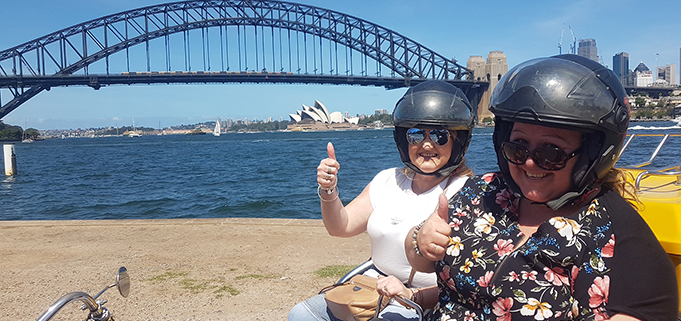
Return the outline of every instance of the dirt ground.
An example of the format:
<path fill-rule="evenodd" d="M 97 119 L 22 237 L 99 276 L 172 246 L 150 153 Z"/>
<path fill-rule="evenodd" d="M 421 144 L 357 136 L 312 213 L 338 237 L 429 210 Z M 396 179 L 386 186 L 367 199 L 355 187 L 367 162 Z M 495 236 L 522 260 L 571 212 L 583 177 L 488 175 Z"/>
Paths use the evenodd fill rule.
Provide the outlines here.
<path fill-rule="evenodd" d="M 317 277 L 313 271 L 332 265 L 358 265 L 370 257 L 369 239 L 366 234 L 347 239 L 329 236 L 320 220 L 242 219 L 193 219 L 187 220 L 55 221 L 0 221 L 0 320 L 36 320 L 55 301 L 69 292 L 80 291 L 95 295 L 106 286 L 115 282 L 115 274 L 120 266 L 127 267 L 131 281 L 131 289 L 129 298 L 122 298 L 114 287 L 99 298 L 108 300 L 106 306 L 118 321 L 127 320 L 285 320 L 290 309 L 297 303 L 317 293 L 321 288 L 334 282 L 336 277 Z M 80 310 L 80 302 L 65 307 L 53 320 L 85 320 L 87 313 Z"/>

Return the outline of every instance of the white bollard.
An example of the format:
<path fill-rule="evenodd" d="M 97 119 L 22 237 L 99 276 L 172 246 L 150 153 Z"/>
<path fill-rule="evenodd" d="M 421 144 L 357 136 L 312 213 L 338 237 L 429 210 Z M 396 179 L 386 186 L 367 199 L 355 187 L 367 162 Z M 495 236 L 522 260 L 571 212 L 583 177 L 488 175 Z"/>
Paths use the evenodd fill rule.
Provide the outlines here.
<path fill-rule="evenodd" d="M 14 151 L 14 144 L 4 144 L 3 147 L 4 153 L 5 175 L 8 176 L 17 175 L 16 155 Z"/>

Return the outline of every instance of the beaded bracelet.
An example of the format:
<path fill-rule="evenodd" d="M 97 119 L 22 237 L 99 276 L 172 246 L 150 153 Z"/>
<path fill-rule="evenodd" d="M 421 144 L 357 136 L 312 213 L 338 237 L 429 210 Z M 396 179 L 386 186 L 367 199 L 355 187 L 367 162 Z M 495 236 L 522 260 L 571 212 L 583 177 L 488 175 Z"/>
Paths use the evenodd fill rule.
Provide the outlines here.
<path fill-rule="evenodd" d="M 417 238 L 419 230 L 424 225 L 426 221 L 424 219 L 424 221 L 418 224 L 414 229 L 414 231 L 412 235 L 412 242 L 414 250 L 415 253 L 420 256 L 423 256 L 418 246 Z"/>
<path fill-rule="evenodd" d="M 329 203 L 335 201 L 339 196 L 339 190 L 337 186 L 335 186 L 330 189 L 323 189 L 325 190 L 327 194 L 331 194 L 335 191 L 337 192 L 335 198 L 334 198 L 330 200 L 324 200 L 326 199 L 322 198 L 321 191 L 322 189 L 320 184 L 318 184 L 318 188 L 317 193 L 321 201 Z"/>

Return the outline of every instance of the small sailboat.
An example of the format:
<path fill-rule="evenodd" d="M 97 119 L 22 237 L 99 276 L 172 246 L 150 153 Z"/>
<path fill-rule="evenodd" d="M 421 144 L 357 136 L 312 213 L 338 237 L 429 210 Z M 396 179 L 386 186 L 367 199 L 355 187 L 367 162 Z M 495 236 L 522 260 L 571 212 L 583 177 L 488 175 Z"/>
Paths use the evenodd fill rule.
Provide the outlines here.
<path fill-rule="evenodd" d="M 129 132 L 128 136 L 131 137 L 138 137 L 142 136 L 137 132 L 135 125 L 134 116 L 133 118 L 133 131 Z"/>
<path fill-rule="evenodd" d="M 220 120 L 219 117 L 216 121 L 216 123 L 215 127 L 213 131 L 213 135 L 216 136 L 220 136 L 221 132 Z"/>

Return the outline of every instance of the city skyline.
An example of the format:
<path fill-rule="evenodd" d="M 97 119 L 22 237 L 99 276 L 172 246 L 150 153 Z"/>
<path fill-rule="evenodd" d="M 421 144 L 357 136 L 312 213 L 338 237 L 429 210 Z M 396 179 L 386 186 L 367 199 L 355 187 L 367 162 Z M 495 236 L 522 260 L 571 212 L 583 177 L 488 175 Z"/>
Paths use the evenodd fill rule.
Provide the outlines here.
<path fill-rule="evenodd" d="M 528 59 L 559 54 L 558 44 L 564 27 L 562 52 L 566 53 L 572 41 L 569 26 L 577 39 L 596 39 L 600 59 L 611 69 L 614 54 L 628 52 L 630 68 L 643 61 L 650 69 L 679 62 L 681 42 L 674 32 L 681 29 L 680 19 L 653 19 L 660 9 L 679 7 L 674 0 L 654 2 L 628 1 L 581 1 L 573 3 L 550 3 L 531 1 L 518 5 L 501 1 L 493 1 L 482 6 L 469 3 L 454 3 L 442 0 L 415 3 L 406 0 L 365 2 L 357 0 L 342 1 L 309 0 L 296 2 L 332 10 L 364 19 L 400 33 L 445 56 L 457 59 L 464 66 L 469 56 L 486 56 L 492 51 L 504 51 L 510 68 Z M 377 108 L 392 111 L 395 103 L 407 89 L 386 90 L 380 87 L 338 86 L 326 85 L 197 84 L 193 85 L 144 85 L 104 87 L 97 91 L 87 87 L 54 88 L 31 99 L 3 119 L 5 123 L 40 129 L 57 129 L 123 126 L 131 124 L 133 116 L 139 126 L 154 127 L 204 122 L 217 119 L 268 119 L 287 119 L 289 114 L 310 101 L 323 101 L 328 108 L 351 114 L 372 114 Z M 138 0 L 105 1 L 101 0 L 42 1 L 20 2 L 1 0 L 4 11 L 0 26 L 4 32 L 0 40 L 0 51 L 55 31 L 99 17 L 144 6 L 160 4 L 166 1 Z M 628 23 L 628 19 L 650 16 L 646 23 Z M 524 17 L 508 25 L 500 26 L 499 22 L 508 21 L 510 17 Z M 3 105 L 11 96 L 7 90 L 0 90 Z M 23 23 L 30 17 L 31 24 Z M 612 21 L 619 21 L 615 28 Z"/>

